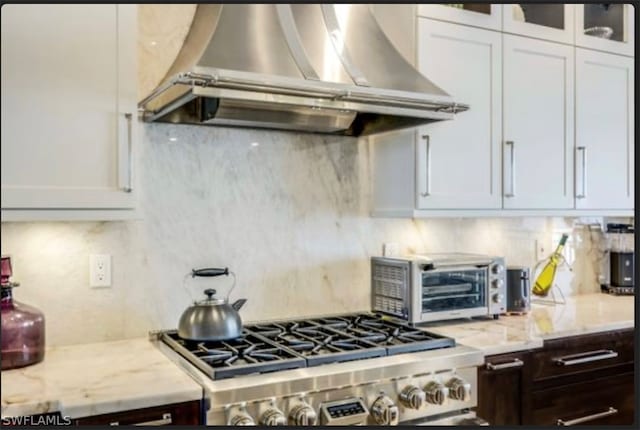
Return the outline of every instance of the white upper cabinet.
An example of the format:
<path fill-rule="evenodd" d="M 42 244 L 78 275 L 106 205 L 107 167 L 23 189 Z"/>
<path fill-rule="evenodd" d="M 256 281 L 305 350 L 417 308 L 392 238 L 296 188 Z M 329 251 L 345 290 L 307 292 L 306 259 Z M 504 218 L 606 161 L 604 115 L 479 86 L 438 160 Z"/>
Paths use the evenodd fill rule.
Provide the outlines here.
<path fill-rule="evenodd" d="M 60 210 L 87 209 L 91 210 L 132 208 L 135 202 L 133 193 L 132 154 L 136 131 L 136 5 L 9 4 L 2 7 L 2 67 L 1 76 L 2 94 L 1 171 L 3 221 L 11 217 L 11 212 L 4 209 L 20 209 L 22 213 L 50 209 Z"/>
<path fill-rule="evenodd" d="M 577 46 L 626 55 L 634 56 L 634 21 L 633 6 L 629 4 L 619 4 L 609 3 L 597 4 L 575 4 L 575 42 Z"/>
<path fill-rule="evenodd" d="M 456 100 L 469 105 L 468 111 L 457 114 L 453 120 L 434 123 L 419 129 L 417 143 L 417 207 L 424 209 L 501 208 L 500 165 L 501 105 L 500 97 L 502 49 L 500 33 L 425 19 L 419 19 L 418 69 L 446 91 Z"/>
<path fill-rule="evenodd" d="M 427 19 L 418 18 L 417 66 L 421 72 L 459 101 L 470 105 L 470 110 L 457 114 L 453 120 L 434 123 L 419 128 L 372 136 L 373 196 L 373 214 L 387 216 L 428 216 L 443 212 L 460 213 L 464 210 L 501 209 L 500 160 L 501 111 L 500 95 L 501 77 L 501 34 L 496 32 Z"/>
<path fill-rule="evenodd" d="M 570 4 L 554 3 L 525 3 L 521 4 L 506 4 L 502 5 L 503 31 L 509 33 L 570 44 L 574 44 L 574 5 Z"/>
<path fill-rule="evenodd" d="M 634 59 L 627 57 L 576 48 L 576 203 L 577 209 L 634 209 L 634 108 L 633 104 L 634 84 Z"/>
<path fill-rule="evenodd" d="M 500 30 L 502 25 L 502 7 L 500 4 L 476 3 L 454 4 L 439 4 L 435 3 L 425 4 L 418 4 L 418 15 L 421 17 L 430 18 L 489 29 L 496 30 Z"/>
<path fill-rule="evenodd" d="M 504 209 L 561 209 L 574 207 L 573 177 L 574 79 L 574 48 L 565 45 L 504 34 L 503 117 L 503 177 Z"/>

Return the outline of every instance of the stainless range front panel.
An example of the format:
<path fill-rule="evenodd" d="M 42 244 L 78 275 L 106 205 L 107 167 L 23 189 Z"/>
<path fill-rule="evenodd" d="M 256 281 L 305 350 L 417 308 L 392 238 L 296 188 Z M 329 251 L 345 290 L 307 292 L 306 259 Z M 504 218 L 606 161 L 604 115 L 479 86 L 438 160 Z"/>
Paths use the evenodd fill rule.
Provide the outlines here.
<path fill-rule="evenodd" d="M 483 363 L 483 356 L 480 351 L 464 346 L 376 358 L 261 374 L 241 376 L 223 380 L 212 380 L 165 344 L 158 341 L 158 347 L 173 361 L 185 370 L 203 387 L 209 408 L 207 414 L 207 425 L 227 425 L 241 418 L 249 417 L 259 424 L 262 416 L 275 410 L 280 411 L 291 425 L 291 414 L 302 405 L 308 406 L 315 412 L 317 423 L 321 423 L 322 412 L 326 407 L 340 402 L 353 403 L 355 398 L 362 401 L 362 409 L 370 412 L 366 419 L 360 415 L 353 420 L 359 423 L 376 424 L 372 407 L 381 396 L 385 396 L 397 406 L 397 416 L 400 423 L 475 407 L 477 403 L 477 367 Z M 410 385 L 424 389 L 430 383 L 450 384 L 456 377 L 466 382 L 470 390 L 467 398 L 458 400 L 448 397 L 441 406 L 425 402 L 419 409 L 411 409 L 402 403 L 400 394 Z"/>

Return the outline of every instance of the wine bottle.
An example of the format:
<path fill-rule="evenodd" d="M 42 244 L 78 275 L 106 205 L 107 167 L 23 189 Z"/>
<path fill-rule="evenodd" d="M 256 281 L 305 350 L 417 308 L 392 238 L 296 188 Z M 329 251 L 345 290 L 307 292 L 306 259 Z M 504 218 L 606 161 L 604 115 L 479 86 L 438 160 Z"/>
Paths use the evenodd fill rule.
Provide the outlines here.
<path fill-rule="evenodd" d="M 533 294 L 544 297 L 547 296 L 553 284 L 557 268 L 563 257 L 561 253 L 568 238 L 568 234 L 563 234 L 557 247 L 550 257 L 548 261 L 536 279 L 534 286 L 532 290 Z"/>

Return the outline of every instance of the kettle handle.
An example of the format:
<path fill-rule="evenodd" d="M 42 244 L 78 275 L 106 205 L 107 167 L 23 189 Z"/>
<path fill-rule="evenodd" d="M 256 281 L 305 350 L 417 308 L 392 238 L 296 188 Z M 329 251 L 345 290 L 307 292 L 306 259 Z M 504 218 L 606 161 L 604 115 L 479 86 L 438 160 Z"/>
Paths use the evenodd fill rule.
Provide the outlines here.
<path fill-rule="evenodd" d="M 229 275 L 229 269 L 227 268 L 221 269 L 223 268 L 204 268 L 202 269 L 192 269 L 191 275 L 193 278 L 197 276 L 200 277 L 212 277 L 224 275 Z"/>

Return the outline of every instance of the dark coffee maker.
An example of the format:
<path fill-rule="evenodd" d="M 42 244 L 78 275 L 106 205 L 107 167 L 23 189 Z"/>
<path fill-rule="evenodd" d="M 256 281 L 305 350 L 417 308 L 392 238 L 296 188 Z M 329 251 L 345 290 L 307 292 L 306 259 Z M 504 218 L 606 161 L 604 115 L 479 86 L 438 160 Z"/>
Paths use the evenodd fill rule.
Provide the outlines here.
<path fill-rule="evenodd" d="M 635 279 L 634 278 L 634 226 L 629 224 L 607 224 L 607 228 L 606 232 L 608 252 L 603 267 L 604 271 L 601 281 L 601 286 L 603 290 L 615 295 L 630 295 L 634 294 Z"/>

